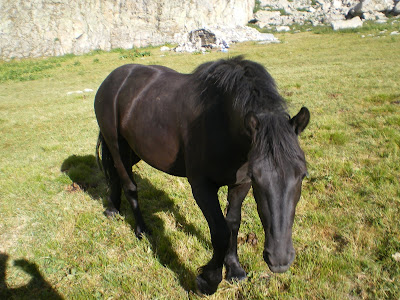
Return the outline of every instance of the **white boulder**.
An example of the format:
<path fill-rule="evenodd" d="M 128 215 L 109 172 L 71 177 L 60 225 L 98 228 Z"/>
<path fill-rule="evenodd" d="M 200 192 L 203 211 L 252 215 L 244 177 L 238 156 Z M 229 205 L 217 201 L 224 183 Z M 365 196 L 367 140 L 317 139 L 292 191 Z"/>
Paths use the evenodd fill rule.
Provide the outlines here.
<path fill-rule="evenodd" d="M 398 15 L 400 14 L 400 1 L 398 1 L 394 7 L 392 11 L 393 14 Z"/>
<path fill-rule="evenodd" d="M 351 29 L 353 28 L 362 27 L 363 23 L 363 22 L 360 17 L 356 17 L 348 20 L 341 20 L 333 21 L 331 24 L 333 30 Z"/>
<path fill-rule="evenodd" d="M 378 12 L 391 12 L 394 6 L 394 1 L 392 0 L 360 0 L 360 2 L 350 9 L 348 14 L 352 16 L 358 16 L 363 17 L 364 14 L 374 14 Z"/>

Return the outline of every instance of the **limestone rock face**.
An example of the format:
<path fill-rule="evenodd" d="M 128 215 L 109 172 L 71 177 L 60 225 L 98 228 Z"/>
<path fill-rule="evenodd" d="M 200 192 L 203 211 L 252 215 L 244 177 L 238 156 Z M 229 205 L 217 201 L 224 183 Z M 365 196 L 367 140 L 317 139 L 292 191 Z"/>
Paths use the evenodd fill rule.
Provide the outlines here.
<path fill-rule="evenodd" d="M 209 29 L 222 40 L 228 41 L 261 40 L 267 42 L 275 42 L 274 36 L 262 36 L 245 25 L 250 21 L 258 27 L 279 31 L 288 31 L 293 24 L 330 25 L 337 30 L 350 26 L 360 27 L 364 20 L 371 20 L 382 23 L 387 21 L 387 15 L 400 15 L 400 0 L 258 0 L 258 7 L 262 9 L 253 14 L 256 0 L 193 0 L 187 1 L 167 0 L 20 0 L 0 0 L 0 60 L 16 58 L 63 55 L 69 53 L 82 54 L 95 49 L 109 50 L 115 48 L 128 48 L 169 43 L 183 44 L 189 42 L 188 35 L 192 30 Z M 354 19 L 348 23 L 345 19 Z"/>
<path fill-rule="evenodd" d="M 87 0 L 83 1 L 75 0 L 15 0 L 11 1 L 0 1 L 0 59 L 61 55 L 69 53 L 80 54 L 96 49 L 109 50 L 113 48 L 128 48 L 163 44 L 168 42 L 179 43 L 182 36 L 192 30 L 213 25 L 226 26 L 232 27 L 245 25 L 252 17 L 254 5 L 254 0 L 200 0 L 188 1 L 166 0 Z"/>

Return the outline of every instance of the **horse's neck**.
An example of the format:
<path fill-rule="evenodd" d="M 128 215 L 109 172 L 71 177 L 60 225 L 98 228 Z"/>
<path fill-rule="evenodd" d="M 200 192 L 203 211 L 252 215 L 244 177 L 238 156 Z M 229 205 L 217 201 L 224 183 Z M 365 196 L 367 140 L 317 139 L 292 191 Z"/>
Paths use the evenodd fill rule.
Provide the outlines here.
<path fill-rule="evenodd" d="M 250 148 L 251 144 L 251 141 L 248 136 L 245 127 L 244 120 L 244 116 L 242 111 L 233 104 L 233 98 L 229 99 L 225 99 L 224 112 L 227 116 L 229 131 L 232 138 L 242 145 Z"/>

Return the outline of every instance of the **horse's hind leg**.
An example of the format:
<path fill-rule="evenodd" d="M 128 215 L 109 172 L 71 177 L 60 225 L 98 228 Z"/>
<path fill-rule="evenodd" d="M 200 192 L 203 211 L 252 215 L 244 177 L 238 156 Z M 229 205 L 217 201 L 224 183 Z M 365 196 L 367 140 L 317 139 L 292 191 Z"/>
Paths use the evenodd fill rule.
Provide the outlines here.
<path fill-rule="evenodd" d="M 100 131 L 99 135 L 97 149 L 97 158 L 99 163 L 101 162 L 102 168 L 104 172 L 108 186 L 110 190 L 110 194 L 107 198 L 107 207 L 104 213 L 106 216 L 111 217 L 119 213 L 120 209 L 121 197 L 121 186 L 119 176 L 115 167 L 113 158 L 106 142 L 104 138 L 102 133 Z M 101 160 L 99 158 L 101 151 Z"/>
<path fill-rule="evenodd" d="M 142 215 L 139 205 L 138 201 L 137 184 L 133 178 L 132 167 L 134 165 L 140 161 L 140 159 L 131 149 L 127 142 L 124 140 L 120 142 L 120 151 L 123 164 L 125 168 L 125 171 L 129 178 L 130 182 L 125 182 L 125 184 L 122 184 L 125 196 L 130 204 L 131 205 L 135 220 L 135 233 L 140 239 L 144 233 L 150 233 L 145 224 Z"/>
<path fill-rule="evenodd" d="M 111 190 L 109 201 L 109 206 L 106 210 L 105 214 L 109 216 L 119 212 L 121 200 L 121 186 L 126 197 L 132 208 L 135 219 L 135 233 L 140 239 L 143 233 L 148 231 L 144 223 L 138 202 L 137 185 L 133 178 L 132 171 L 132 166 L 141 160 L 130 148 L 126 141 L 122 139 L 117 140 L 111 138 L 107 141 L 105 136 L 105 145 L 103 145 L 103 158 L 105 150 L 109 152 L 110 156 L 106 165 L 104 165 L 104 158 L 103 161 L 103 165 L 108 173 L 108 179 Z"/>
<path fill-rule="evenodd" d="M 113 216 L 120 212 L 121 196 L 121 192 L 122 188 L 121 181 L 117 170 L 114 165 L 114 161 L 113 159 L 108 167 L 109 173 L 109 177 L 110 195 L 108 199 L 108 206 L 105 212 L 106 216 Z M 136 187 L 136 184 L 133 179 L 132 170 L 132 166 L 140 161 L 140 158 L 132 151 L 127 143 L 121 138 L 118 144 L 119 155 L 122 160 L 123 164 L 128 175 L 130 179 Z"/>
<path fill-rule="evenodd" d="M 107 199 L 107 207 L 104 213 L 105 213 L 106 216 L 111 217 L 119 213 L 120 209 L 121 197 L 121 186 L 120 181 L 115 168 L 114 167 L 115 175 L 116 176 L 112 176 L 109 183 L 110 189 L 110 194 L 108 198 Z"/>

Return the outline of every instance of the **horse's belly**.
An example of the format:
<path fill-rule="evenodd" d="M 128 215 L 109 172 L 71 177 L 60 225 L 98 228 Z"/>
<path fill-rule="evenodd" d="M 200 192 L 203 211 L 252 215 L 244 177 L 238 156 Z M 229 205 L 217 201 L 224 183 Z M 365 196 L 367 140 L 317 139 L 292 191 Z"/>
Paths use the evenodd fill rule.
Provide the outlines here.
<path fill-rule="evenodd" d="M 170 175 L 182 177 L 186 177 L 186 170 L 185 166 L 184 161 L 183 159 L 177 159 L 169 165 L 161 164 L 158 161 L 147 158 L 143 158 L 140 156 L 143 160 L 151 166 Z"/>
<path fill-rule="evenodd" d="M 144 161 L 153 167 L 159 170 L 174 176 L 186 177 L 186 170 L 183 158 L 175 157 L 177 158 L 173 161 L 169 160 L 164 160 L 160 161 L 157 156 L 156 158 L 152 157 L 147 157 L 145 154 L 143 158 L 139 155 Z"/>
<path fill-rule="evenodd" d="M 185 177 L 185 165 L 179 141 L 174 134 L 173 134 L 168 130 L 150 124 L 145 126 L 133 126 L 134 130 L 123 130 L 121 133 L 128 142 L 134 152 L 144 161 L 155 168 L 172 175 Z"/>

